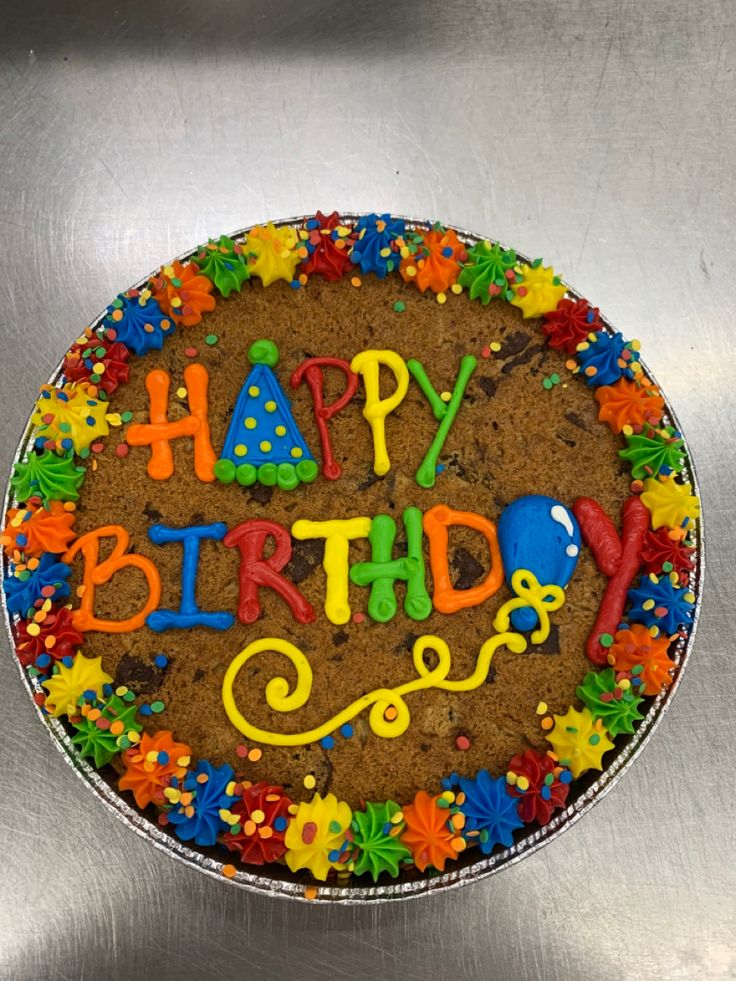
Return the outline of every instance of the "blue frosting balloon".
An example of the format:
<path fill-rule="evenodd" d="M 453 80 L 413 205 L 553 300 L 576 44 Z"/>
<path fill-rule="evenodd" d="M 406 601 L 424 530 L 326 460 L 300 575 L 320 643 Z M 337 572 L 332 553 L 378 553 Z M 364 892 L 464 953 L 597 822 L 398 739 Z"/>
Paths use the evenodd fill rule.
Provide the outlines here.
<path fill-rule="evenodd" d="M 529 495 L 517 499 L 505 508 L 499 521 L 497 530 L 506 581 L 510 588 L 513 574 L 520 568 L 532 572 L 541 585 L 556 585 L 563 588 L 569 583 L 577 564 L 581 543 L 579 526 L 572 511 L 555 499 L 539 495 Z M 511 612 L 511 623 L 516 630 L 529 631 L 537 626 L 538 616 L 532 607 L 524 607 Z"/>

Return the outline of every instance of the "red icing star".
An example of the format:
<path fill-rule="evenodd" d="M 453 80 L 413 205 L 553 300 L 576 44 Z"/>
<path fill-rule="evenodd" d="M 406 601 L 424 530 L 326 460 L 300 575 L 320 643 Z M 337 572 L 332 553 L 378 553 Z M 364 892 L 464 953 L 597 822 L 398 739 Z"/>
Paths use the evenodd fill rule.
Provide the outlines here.
<path fill-rule="evenodd" d="M 670 529 L 661 526 L 657 531 L 647 531 L 644 540 L 641 554 L 641 558 L 647 573 L 653 573 L 659 576 L 663 571 L 663 564 L 669 562 L 678 574 L 682 582 L 687 582 L 689 572 L 694 571 L 695 565 L 690 557 L 695 550 L 669 537 Z"/>
<path fill-rule="evenodd" d="M 556 775 L 551 784 L 545 786 L 545 778 L 549 775 L 554 775 L 558 765 L 547 755 L 530 749 L 521 754 L 514 755 L 509 763 L 508 770 L 518 776 L 526 777 L 529 783 L 528 788 L 523 792 L 515 786 L 509 786 L 508 791 L 512 797 L 520 798 L 519 814 L 524 823 L 538 822 L 542 826 L 549 821 L 554 811 L 563 807 L 569 793 L 569 784 L 563 784 Z M 542 797 L 542 788 L 547 786 L 550 793 L 548 800 Z"/>
<path fill-rule="evenodd" d="M 21 620 L 17 626 L 17 636 L 16 653 L 23 667 L 33 666 L 40 655 L 46 653 L 54 660 L 60 660 L 68 656 L 72 656 L 83 643 L 83 635 L 72 626 L 72 615 L 69 607 L 52 606 L 41 621 L 29 620 Z M 33 624 L 39 628 L 39 633 L 29 633 L 28 627 Z"/>
<path fill-rule="evenodd" d="M 123 343 L 111 340 L 95 334 L 88 329 L 86 338 L 76 342 L 65 356 L 63 368 L 64 374 L 69 381 L 93 383 L 98 391 L 103 391 L 108 395 L 112 394 L 120 385 L 129 382 L 129 367 L 127 363 L 130 352 Z M 98 381 L 90 382 L 91 375 L 100 376 Z M 103 365 L 103 371 L 94 370 L 96 365 Z"/>
<path fill-rule="evenodd" d="M 318 210 L 313 220 L 319 222 L 319 227 L 307 229 L 309 254 L 302 264 L 302 271 L 308 275 L 319 273 L 326 281 L 336 281 L 342 278 L 347 268 L 352 266 L 349 256 L 353 240 L 352 227 L 344 225 L 337 211 L 326 216 Z M 332 234 L 337 227 L 350 227 L 351 235 L 340 237 Z"/>
<path fill-rule="evenodd" d="M 240 830 L 236 833 L 228 832 L 224 834 L 223 841 L 230 850 L 239 853 L 242 863 L 260 865 L 276 861 L 287 851 L 284 840 L 291 802 L 283 793 L 283 788 L 260 782 L 249 786 L 238 785 L 236 789 L 237 798 L 230 808 L 231 812 L 239 817 Z"/>
<path fill-rule="evenodd" d="M 599 318 L 599 308 L 591 307 L 587 300 L 578 300 L 562 299 L 556 309 L 545 314 L 542 330 L 547 337 L 547 341 L 550 347 L 572 354 L 576 351 L 578 344 L 586 340 L 589 333 L 594 332 L 602 328 Z"/>

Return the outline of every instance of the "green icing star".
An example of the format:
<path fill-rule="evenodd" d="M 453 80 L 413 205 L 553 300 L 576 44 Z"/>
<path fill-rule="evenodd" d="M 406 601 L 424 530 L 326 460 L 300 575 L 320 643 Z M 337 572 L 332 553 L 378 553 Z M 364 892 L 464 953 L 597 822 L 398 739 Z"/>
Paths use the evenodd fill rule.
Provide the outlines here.
<path fill-rule="evenodd" d="M 637 710 L 643 699 L 634 693 L 634 689 L 630 688 L 622 690 L 616 680 L 615 673 L 611 667 L 599 672 L 589 672 L 585 677 L 582 685 L 577 688 L 577 695 L 589 710 L 595 719 L 600 718 L 611 736 L 616 736 L 623 733 L 634 733 L 633 723 L 644 718 Z M 602 700 L 601 696 L 608 694 L 614 696 L 609 700 Z M 615 697 L 617 691 L 620 697 Z"/>
<path fill-rule="evenodd" d="M 223 297 L 228 297 L 233 290 L 240 291 L 243 284 L 250 276 L 244 255 L 234 241 L 223 234 L 218 241 L 210 240 L 207 245 L 201 246 L 194 260 L 199 268 L 202 275 L 211 280 L 216 288 Z"/>
<path fill-rule="evenodd" d="M 123 730 L 114 734 L 107 728 L 100 728 L 95 721 L 90 721 L 88 717 L 83 716 L 73 723 L 77 732 L 72 738 L 72 742 L 79 747 L 80 756 L 93 758 L 95 767 L 99 768 L 108 763 L 121 751 L 120 739 L 132 729 L 139 733 L 142 731 L 142 725 L 136 720 L 137 706 L 123 701 L 118 695 L 111 695 L 104 704 L 98 703 L 97 707 L 101 709 L 101 716 L 111 724 L 117 721 L 123 722 Z"/>
<path fill-rule="evenodd" d="M 76 467 L 72 451 L 61 456 L 50 450 L 45 450 L 40 455 L 32 451 L 26 460 L 16 464 L 10 482 L 11 487 L 18 501 L 25 501 L 34 496 L 40 497 L 45 505 L 54 500 L 67 501 L 76 501 L 79 497 L 79 490 L 86 474 L 85 467 Z"/>
<path fill-rule="evenodd" d="M 677 473 L 682 469 L 682 460 L 684 452 L 683 440 L 673 436 L 674 430 L 670 429 L 666 438 L 657 430 L 649 430 L 648 434 L 635 434 L 627 436 L 627 447 L 618 454 L 632 464 L 632 476 L 636 479 L 657 475 L 662 469 Z"/>
<path fill-rule="evenodd" d="M 492 285 L 498 287 L 499 291 L 497 295 L 508 299 L 513 295 L 509 289 L 509 282 L 506 277 L 506 272 L 513 269 L 518 261 L 514 250 L 504 250 L 496 243 L 492 244 L 486 240 L 481 240 L 468 250 L 468 261 L 461 270 L 458 281 L 464 287 L 468 288 L 471 299 L 480 299 L 483 305 L 488 304 L 492 297 L 488 290 Z"/>
<path fill-rule="evenodd" d="M 351 826 L 353 834 L 354 843 L 358 850 L 358 854 L 355 860 L 354 871 L 357 876 L 369 872 L 375 882 L 382 871 L 386 871 L 394 878 L 399 874 L 399 862 L 411 859 L 411 852 L 398 838 L 390 835 L 389 831 L 397 826 L 390 821 L 401 810 L 393 800 L 382 804 L 367 803 L 363 812 L 354 812 Z"/>

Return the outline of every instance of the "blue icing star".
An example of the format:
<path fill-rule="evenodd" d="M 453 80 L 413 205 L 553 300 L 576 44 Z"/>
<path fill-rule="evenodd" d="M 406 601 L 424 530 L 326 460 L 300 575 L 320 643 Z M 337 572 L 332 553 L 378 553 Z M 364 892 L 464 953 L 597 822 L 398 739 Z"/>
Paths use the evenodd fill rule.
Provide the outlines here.
<path fill-rule="evenodd" d="M 171 786 L 194 794 L 191 804 L 193 811 L 192 817 L 186 815 L 184 806 L 177 802 L 167 814 L 169 822 L 174 825 L 177 836 L 184 841 L 193 841 L 197 844 L 203 846 L 215 845 L 218 833 L 229 828 L 221 818 L 219 813 L 222 808 L 229 809 L 235 798 L 226 793 L 227 786 L 234 778 L 234 771 L 227 763 L 215 769 L 207 760 L 199 760 L 196 769 L 188 773 L 182 783 L 173 778 Z M 205 773 L 209 779 L 202 783 L 197 782 L 197 777 Z"/>
<path fill-rule="evenodd" d="M 686 587 L 675 587 L 667 576 L 663 576 L 655 582 L 647 576 L 643 576 L 636 587 L 629 590 L 628 597 L 631 607 L 627 614 L 629 621 L 643 624 L 648 627 L 657 626 L 666 634 L 676 633 L 680 626 L 689 624 L 692 620 L 694 603 L 686 598 L 689 591 Z M 643 603 L 653 600 L 653 606 L 644 610 Z M 661 608 L 667 612 L 659 616 L 655 611 Z"/>
<path fill-rule="evenodd" d="M 162 311 L 157 301 L 149 297 L 141 304 L 140 297 L 121 293 L 108 308 L 108 314 L 104 321 L 104 327 L 116 331 L 116 339 L 124 344 L 140 357 L 152 350 L 162 350 L 164 337 L 170 335 L 175 327 L 174 321 Z M 111 315 L 116 311 L 122 311 L 122 318 L 115 320 Z"/>
<path fill-rule="evenodd" d="M 577 358 L 583 373 L 587 367 L 595 367 L 596 371 L 594 375 L 586 375 L 586 381 L 589 386 L 594 387 L 613 384 L 622 376 L 632 380 L 634 374 L 630 367 L 622 368 L 619 363 L 625 349 L 629 352 L 628 364 L 639 360 L 639 354 L 626 343 L 622 335 L 618 332 L 611 334 L 605 331 L 597 331 L 595 335 L 595 341 L 589 342 L 588 347 L 577 352 Z"/>
<path fill-rule="evenodd" d="M 380 215 L 372 214 L 360 218 L 354 227 L 359 236 L 351 253 L 351 259 L 354 264 L 359 265 L 363 273 L 373 273 L 380 279 L 385 278 L 388 273 L 397 268 L 400 262 L 399 252 L 391 251 L 390 255 L 380 255 L 383 250 L 390 249 L 396 238 L 405 236 L 405 224 L 402 219 L 394 218 L 387 214 Z M 385 223 L 383 230 L 379 230 L 377 226 L 378 221 Z"/>
<path fill-rule="evenodd" d="M 506 847 L 513 845 L 513 831 L 521 827 L 523 823 L 518 814 L 518 800 L 509 795 L 505 777 L 492 778 L 487 770 L 480 770 L 475 779 L 459 778 L 460 788 L 465 795 L 465 801 L 460 808 L 466 819 L 465 831 L 480 831 L 478 840 L 481 851 L 485 854 L 489 854 L 497 842 Z"/>
<path fill-rule="evenodd" d="M 26 615 L 38 599 L 59 599 L 70 596 L 70 587 L 67 581 L 71 573 L 70 567 L 58 560 L 57 556 L 51 553 L 44 553 L 35 569 L 15 574 L 6 578 L 3 584 L 8 611 L 12 614 Z M 47 597 L 43 595 L 42 590 L 49 586 L 54 587 L 54 595 Z"/>

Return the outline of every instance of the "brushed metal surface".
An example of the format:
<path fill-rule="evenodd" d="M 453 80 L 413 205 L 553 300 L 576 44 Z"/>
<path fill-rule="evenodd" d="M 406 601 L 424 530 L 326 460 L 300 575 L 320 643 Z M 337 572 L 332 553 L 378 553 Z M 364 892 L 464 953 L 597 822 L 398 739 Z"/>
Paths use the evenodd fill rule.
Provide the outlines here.
<path fill-rule="evenodd" d="M 1 471 L 6 471 L 27 415 L 29 392 L 48 375 L 72 336 L 124 284 L 209 234 L 264 218 L 328 207 L 390 210 L 444 217 L 460 226 L 483 229 L 553 262 L 630 336 L 636 336 L 681 419 L 699 470 L 709 535 L 708 586 L 695 649 L 679 694 L 643 757 L 604 801 L 567 835 L 499 876 L 450 894 L 385 908 L 316 908 L 244 894 L 174 863 L 128 831 L 82 789 L 42 732 L 9 657 L 0 657 L 0 814 L 0 971 L 9 978 L 158 977 L 329 977 L 596 978 L 725 977 L 734 972 L 734 811 L 730 757 L 734 672 L 730 645 L 734 562 L 733 341 L 734 181 L 733 7 L 727 2 L 438 2 L 387 4 L 173 2 L 112 4 L 28 3 L 3 10 L 0 50 L 0 329 L 6 354 L 0 363 L 3 412 Z"/>

